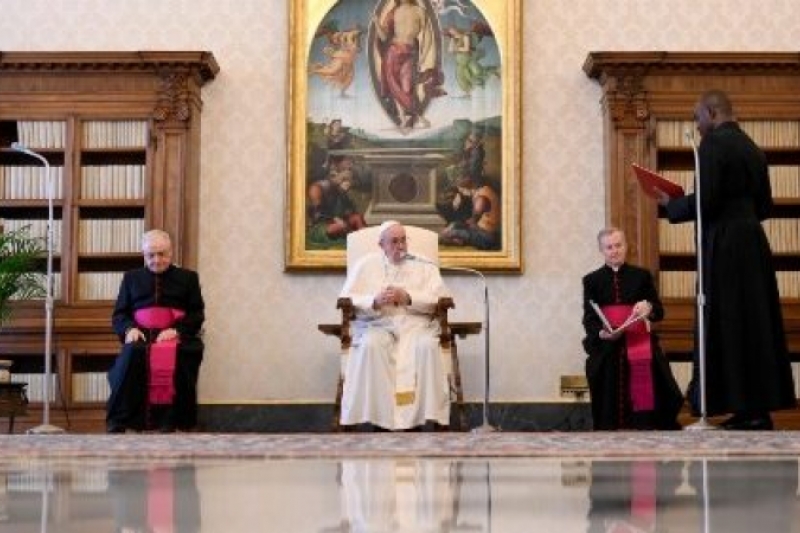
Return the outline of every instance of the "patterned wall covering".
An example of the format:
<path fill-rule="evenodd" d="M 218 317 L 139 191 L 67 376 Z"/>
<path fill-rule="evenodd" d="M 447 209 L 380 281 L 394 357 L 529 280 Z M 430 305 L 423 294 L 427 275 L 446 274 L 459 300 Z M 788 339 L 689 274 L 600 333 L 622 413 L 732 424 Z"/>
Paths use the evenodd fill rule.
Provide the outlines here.
<path fill-rule="evenodd" d="M 0 21 L 0 50 L 128 50 L 185 49 L 213 51 L 221 67 L 220 75 L 204 89 L 200 272 L 208 308 L 207 357 L 202 370 L 201 395 L 204 402 L 283 402 L 330 401 L 338 365 L 335 341 L 316 332 L 316 323 L 336 320 L 335 299 L 344 277 L 336 274 L 299 275 L 283 273 L 286 136 L 286 87 L 288 0 L 70 0 L 3 0 Z M 686 0 L 523 0 L 523 229 L 525 273 L 521 276 L 490 276 L 491 314 L 492 399 L 508 401 L 557 401 L 559 375 L 582 372 L 580 309 L 580 276 L 599 262 L 593 238 L 604 220 L 603 156 L 599 88 L 580 69 L 589 50 L 796 50 L 800 32 L 795 3 L 787 0 L 708 0 L 701 2 Z M 478 336 L 460 344 L 467 397 L 482 398 L 483 339 Z M 482 319 L 481 287 L 472 277 L 448 278 L 457 301 L 456 320 Z"/>

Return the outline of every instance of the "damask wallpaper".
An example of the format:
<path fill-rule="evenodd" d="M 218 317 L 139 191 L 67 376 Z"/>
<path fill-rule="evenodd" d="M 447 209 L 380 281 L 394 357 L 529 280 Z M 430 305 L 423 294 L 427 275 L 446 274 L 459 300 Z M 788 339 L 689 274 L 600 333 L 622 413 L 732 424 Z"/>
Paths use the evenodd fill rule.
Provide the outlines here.
<path fill-rule="evenodd" d="M 207 304 L 207 356 L 201 372 L 201 400 L 208 403 L 289 402 L 326 402 L 333 397 L 338 362 L 336 341 L 316 331 L 317 323 L 336 321 L 335 300 L 343 280 L 342 274 L 290 274 L 283 272 L 287 141 L 286 87 L 289 0 L 128 0 L 122 3 L 105 0 L 3 0 L 0 21 L 0 50 L 208 50 L 214 53 L 222 71 L 203 91 L 200 275 Z M 507 401 L 558 401 L 559 375 L 583 372 L 580 276 L 600 263 L 594 236 L 604 222 L 603 147 L 599 88 L 581 69 L 588 52 L 599 50 L 741 50 L 793 51 L 800 40 L 800 24 L 793 1 L 707 0 L 699 3 L 688 0 L 523 0 L 522 221 L 524 274 L 490 276 L 492 399 Z M 483 393 L 483 338 L 474 336 L 459 345 L 467 398 L 479 401 Z M 455 320 L 482 320 L 481 287 L 473 277 L 446 277 L 457 301 Z"/>

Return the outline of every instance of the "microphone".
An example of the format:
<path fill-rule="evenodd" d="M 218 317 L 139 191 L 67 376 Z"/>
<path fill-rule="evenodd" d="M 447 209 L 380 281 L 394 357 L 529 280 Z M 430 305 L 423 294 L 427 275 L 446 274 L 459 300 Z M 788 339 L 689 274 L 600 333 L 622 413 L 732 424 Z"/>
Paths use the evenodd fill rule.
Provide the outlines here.
<path fill-rule="evenodd" d="M 414 254 L 406 253 L 404 257 L 405 260 L 416 261 L 428 264 L 439 267 L 440 265 L 426 258 L 415 255 Z"/>
<path fill-rule="evenodd" d="M 432 260 L 409 253 L 405 254 L 404 259 L 432 265 L 442 270 L 470 273 L 477 276 L 481 279 L 483 287 L 484 319 L 483 332 L 484 330 L 484 361 L 485 365 L 484 374 L 484 379 L 483 422 L 481 426 L 472 429 L 474 433 L 494 432 L 497 429 L 490 424 L 488 415 L 489 409 L 490 373 L 490 314 L 488 285 L 485 275 L 477 269 L 455 266 L 442 266 Z"/>

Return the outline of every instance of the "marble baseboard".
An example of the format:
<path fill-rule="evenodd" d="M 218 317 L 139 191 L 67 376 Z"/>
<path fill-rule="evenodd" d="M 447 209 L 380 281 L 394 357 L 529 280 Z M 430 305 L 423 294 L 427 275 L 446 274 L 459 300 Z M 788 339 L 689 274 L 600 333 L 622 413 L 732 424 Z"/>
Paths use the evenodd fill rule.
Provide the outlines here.
<path fill-rule="evenodd" d="M 200 405 L 199 422 L 201 431 L 228 433 L 250 432 L 269 433 L 319 432 L 330 432 L 332 426 L 333 404 L 323 404 L 216 405 Z M 585 402 L 566 403 L 490 403 L 488 421 L 491 426 L 506 431 L 591 431 L 590 404 Z M 465 405 L 470 429 L 483 425 L 483 403 L 469 403 Z"/>

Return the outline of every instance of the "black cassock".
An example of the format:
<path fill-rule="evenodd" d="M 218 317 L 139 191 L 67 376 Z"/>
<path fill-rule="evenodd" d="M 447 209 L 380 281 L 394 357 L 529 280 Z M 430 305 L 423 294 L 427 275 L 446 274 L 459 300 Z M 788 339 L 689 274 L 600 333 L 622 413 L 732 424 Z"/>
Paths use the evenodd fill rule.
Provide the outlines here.
<path fill-rule="evenodd" d="M 186 314 L 173 325 L 180 337 L 176 360 L 174 385 L 176 394 L 171 408 L 157 414 L 162 420 L 148 420 L 149 411 L 147 403 L 148 387 L 147 343 L 139 342 L 124 344 L 108 375 L 111 392 L 107 407 L 107 423 L 109 427 L 116 426 L 140 430 L 156 425 L 185 430 L 194 428 L 197 423 L 197 392 L 196 387 L 204 346 L 199 334 L 204 320 L 204 305 L 197 272 L 172 265 L 161 274 L 155 274 L 145 267 L 126 272 L 122 281 L 112 317 L 113 329 L 123 343 L 127 329 L 137 326 L 133 314 L 140 309 L 156 306 L 178 309 Z M 161 330 L 143 330 L 149 340 L 154 340 Z"/>
<path fill-rule="evenodd" d="M 766 159 L 763 153 L 734 121 L 719 125 L 703 137 L 699 149 L 703 228 L 702 242 L 706 324 L 707 414 L 711 416 L 733 412 L 761 413 L 796 406 L 794 387 L 770 245 L 760 222 L 768 216 L 772 206 L 771 190 Z M 670 201 L 666 207 L 670 222 L 694 221 L 696 210 L 696 195 L 692 194 Z"/>
<path fill-rule="evenodd" d="M 652 304 L 651 321 L 663 320 L 664 311 L 650 272 L 645 269 L 623 263 L 617 273 L 617 288 L 615 288 L 614 271 L 606 265 L 583 277 L 583 297 L 584 301 L 583 324 L 586 334 L 582 344 L 588 356 L 585 368 L 590 391 L 594 430 L 610 430 L 637 427 L 656 429 L 679 429 L 676 418 L 683 402 L 683 397 L 670 369 L 669 364 L 659 346 L 657 336 L 651 332 L 651 346 L 652 358 L 651 367 L 655 408 L 652 413 L 632 414 L 629 381 L 630 374 L 624 335 L 615 341 L 600 340 L 599 333 L 603 327 L 602 322 L 590 305 L 591 300 L 601 307 L 614 304 L 632 305 L 645 299 Z"/>

